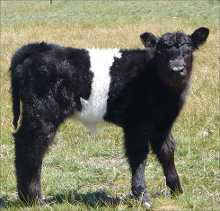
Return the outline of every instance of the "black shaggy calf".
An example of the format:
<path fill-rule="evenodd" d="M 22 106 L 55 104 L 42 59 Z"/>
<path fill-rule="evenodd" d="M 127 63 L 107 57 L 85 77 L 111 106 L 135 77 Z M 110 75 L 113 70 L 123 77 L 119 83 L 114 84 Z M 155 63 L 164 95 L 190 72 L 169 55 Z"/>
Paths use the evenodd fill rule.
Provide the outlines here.
<path fill-rule="evenodd" d="M 10 69 L 11 73 L 13 108 L 14 118 L 13 123 L 16 129 L 20 113 L 22 111 L 19 129 L 14 133 L 15 143 L 15 162 L 18 194 L 21 199 L 27 202 L 35 201 L 42 203 L 41 188 L 41 168 L 44 155 L 49 146 L 52 142 L 59 126 L 67 117 L 74 116 L 79 119 L 87 126 L 93 129 L 97 123 L 105 121 L 113 123 L 123 128 L 125 140 L 125 148 L 132 175 L 131 186 L 132 192 L 135 197 L 142 200 L 143 204 L 149 207 L 149 200 L 144 175 L 147 154 L 150 146 L 161 164 L 166 178 L 166 183 L 173 193 L 182 192 L 181 186 L 174 162 L 174 152 L 175 146 L 171 131 L 173 125 L 184 103 L 187 89 L 192 71 L 193 51 L 206 41 L 210 30 L 203 27 L 198 29 L 191 35 L 187 35 L 183 32 L 167 33 L 158 38 L 150 33 L 142 33 L 141 39 L 147 49 L 83 49 L 67 48 L 52 44 L 42 43 L 28 44 L 17 51 L 13 56 Z"/>

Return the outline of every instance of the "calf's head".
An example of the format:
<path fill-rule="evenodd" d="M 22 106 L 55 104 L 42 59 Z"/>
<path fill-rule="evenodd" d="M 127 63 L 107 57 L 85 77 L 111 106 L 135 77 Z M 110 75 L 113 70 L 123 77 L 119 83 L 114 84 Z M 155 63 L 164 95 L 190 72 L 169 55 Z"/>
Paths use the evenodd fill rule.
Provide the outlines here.
<path fill-rule="evenodd" d="M 205 42 L 207 38 L 209 33 L 209 29 L 204 27 L 196 29 L 190 36 L 182 32 L 166 33 L 162 35 L 162 36 L 158 38 L 151 33 L 147 32 L 141 34 L 140 37 L 142 42 L 146 48 L 153 48 L 155 51 L 155 55 L 154 59 L 156 67 L 156 72 L 157 70 L 159 76 L 163 82 L 167 85 L 171 87 L 181 87 L 185 85 L 188 81 L 190 77 L 191 73 L 193 58 L 193 51 L 197 49 L 199 46 Z"/>

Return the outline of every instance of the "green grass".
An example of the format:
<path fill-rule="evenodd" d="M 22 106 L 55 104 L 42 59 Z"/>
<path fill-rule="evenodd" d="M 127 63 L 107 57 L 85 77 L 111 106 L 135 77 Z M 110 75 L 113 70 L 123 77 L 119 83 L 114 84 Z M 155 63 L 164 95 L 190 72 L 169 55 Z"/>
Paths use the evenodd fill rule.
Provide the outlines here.
<path fill-rule="evenodd" d="M 192 83 L 186 105 L 175 125 L 174 132 L 177 142 L 176 163 L 184 191 L 182 195 L 173 199 L 169 197 L 161 169 L 154 156 L 150 154 L 146 171 L 147 185 L 152 196 L 153 210 L 220 210 L 220 180 L 219 107 L 219 65 L 220 46 L 219 19 L 220 1 L 164 1 L 54 1 L 51 6 L 48 1 L 1 1 L 1 35 L 0 52 L 1 96 L 0 101 L 1 109 L 0 142 L 0 209 L 5 210 L 106 210 L 143 210 L 139 203 L 125 197 L 130 191 L 130 174 L 123 149 L 123 135 L 121 129 L 114 126 L 104 127 L 100 133 L 95 136 L 90 136 L 88 132 L 80 123 L 70 119 L 60 127 L 54 143 L 45 158 L 42 177 L 42 185 L 43 193 L 54 198 L 54 202 L 44 207 L 24 207 L 21 202 L 17 199 L 14 169 L 14 143 L 11 135 L 12 129 L 12 120 L 9 77 L 8 69 L 13 52 L 25 43 L 42 40 L 75 47 L 102 47 L 143 48 L 138 36 L 141 32 L 149 31 L 158 35 L 168 31 L 183 30 L 191 34 L 196 27 L 205 26 L 210 27 L 210 35 L 207 43 L 196 53 Z M 118 202 L 118 197 L 123 197 L 122 201 Z"/>

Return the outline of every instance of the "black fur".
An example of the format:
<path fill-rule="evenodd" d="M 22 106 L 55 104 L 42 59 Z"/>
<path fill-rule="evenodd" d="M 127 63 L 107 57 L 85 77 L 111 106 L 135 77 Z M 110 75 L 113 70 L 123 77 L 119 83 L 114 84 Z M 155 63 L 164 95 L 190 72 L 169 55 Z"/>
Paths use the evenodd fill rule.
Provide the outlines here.
<path fill-rule="evenodd" d="M 87 100 L 90 94 L 92 74 L 89 70 L 90 66 L 88 51 L 80 49 L 64 48 L 56 45 L 43 43 L 36 43 L 27 45 L 18 50 L 13 57 L 10 69 L 11 71 L 12 93 L 14 118 L 13 123 L 16 128 L 20 112 L 20 100 L 22 103 L 22 117 L 19 129 L 14 135 L 15 139 L 15 162 L 17 178 L 17 185 L 19 197 L 26 201 L 41 201 L 40 175 L 42 160 L 46 150 L 52 141 L 59 124 L 63 122 L 66 118 L 74 113 L 74 110 L 81 110 L 80 96 Z"/>
<path fill-rule="evenodd" d="M 208 35 L 208 28 L 199 28 L 190 36 L 181 32 L 164 34 L 161 38 L 157 38 L 149 32 L 141 35 L 141 41 L 151 43 L 145 45 L 148 49 L 140 50 L 121 50 L 122 57 L 115 59 L 110 71 L 111 80 L 106 112 L 104 119 L 123 128 L 125 139 L 125 147 L 132 174 L 132 191 L 135 197 L 140 198 L 144 202 L 149 202 L 144 176 L 146 159 L 150 145 L 160 161 L 166 178 L 166 182 L 172 193 L 183 191 L 175 168 L 174 159 L 175 144 L 171 134 L 172 127 L 183 106 L 191 74 L 193 58 L 192 51 L 205 42 Z M 25 201 L 42 201 L 41 194 L 40 180 L 42 160 L 46 150 L 54 138 L 57 128 L 64 120 L 82 107 L 80 98 L 89 99 L 93 75 L 90 71 L 90 60 L 87 50 L 81 49 L 66 48 L 51 44 L 41 43 L 27 45 L 18 50 L 13 57 L 10 69 L 11 73 L 13 108 L 14 118 L 13 123 L 16 128 L 20 113 L 20 100 L 22 104 L 22 116 L 19 129 L 15 134 L 15 161 L 18 193 L 20 198 Z"/>

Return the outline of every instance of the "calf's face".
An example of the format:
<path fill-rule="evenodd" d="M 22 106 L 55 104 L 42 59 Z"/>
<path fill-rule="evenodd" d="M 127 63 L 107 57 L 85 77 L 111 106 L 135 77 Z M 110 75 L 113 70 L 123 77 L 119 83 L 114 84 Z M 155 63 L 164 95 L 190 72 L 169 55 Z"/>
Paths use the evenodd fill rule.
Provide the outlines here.
<path fill-rule="evenodd" d="M 151 33 L 146 32 L 140 35 L 141 40 L 146 48 L 154 48 L 155 52 L 155 63 L 158 74 L 162 81 L 167 85 L 173 87 L 181 87 L 188 82 L 191 73 L 193 57 L 193 51 L 206 41 L 209 33 L 209 29 L 202 27 L 194 31 L 191 35 L 187 35 L 183 32 L 167 33 L 158 38 Z"/>

